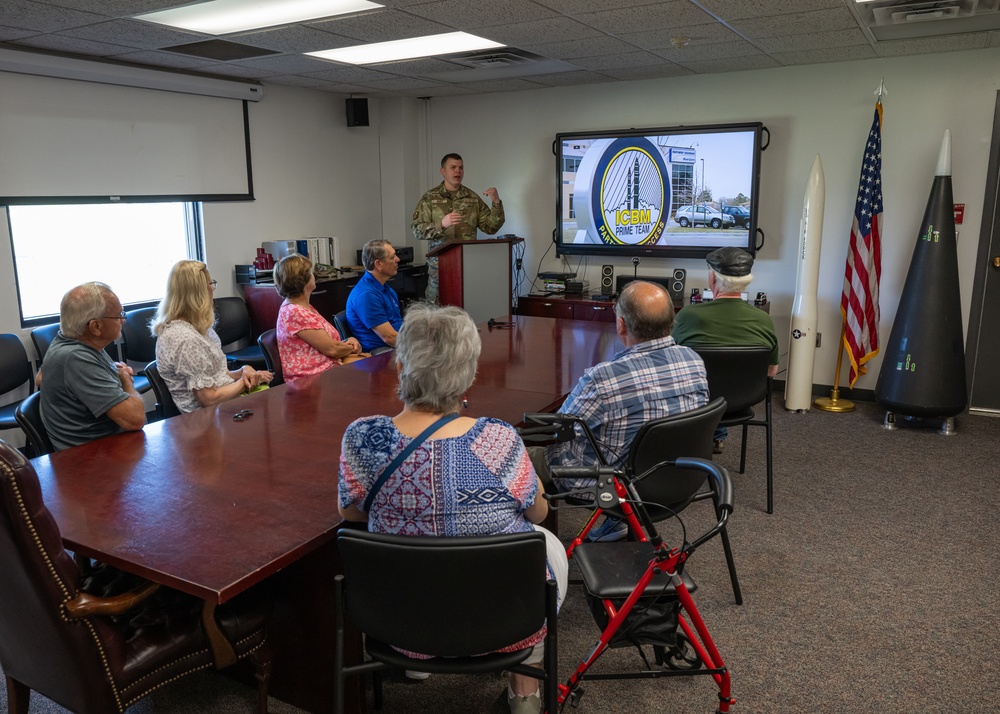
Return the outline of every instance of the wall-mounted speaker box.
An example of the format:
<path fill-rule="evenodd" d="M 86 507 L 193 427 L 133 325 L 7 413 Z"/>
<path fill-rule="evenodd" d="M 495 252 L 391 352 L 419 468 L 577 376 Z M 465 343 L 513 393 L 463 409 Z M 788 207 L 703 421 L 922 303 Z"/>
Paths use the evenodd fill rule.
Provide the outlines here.
<path fill-rule="evenodd" d="M 369 119 L 368 100 L 365 98 L 347 98 L 346 103 L 347 127 L 369 126 Z"/>
<path fill-rule="evenodd" d="M 601 295 L 611 295 L 615 293 L 614 284 L 614 270 L 612 265 L 603 265 L 601 275 Z"/>

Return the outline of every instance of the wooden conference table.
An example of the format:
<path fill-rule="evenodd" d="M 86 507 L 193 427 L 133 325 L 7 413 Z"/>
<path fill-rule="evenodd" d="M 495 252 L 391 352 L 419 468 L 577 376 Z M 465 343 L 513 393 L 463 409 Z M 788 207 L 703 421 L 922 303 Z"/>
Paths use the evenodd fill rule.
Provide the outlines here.
<path fill-rule="evenodd" d="M 337 511 L 337 475 L 341 435 L 353 419 L 374 414 L 396 414 L 400 410 L 393 353 L 387 353 L 206 409 L 147 425 L 143 431 L 109 437 L 34 460 L 46 503 L 60 527 L 67 548 L 203 599 L 209 606 L 221 603 L 266 580 L 277 601 L 270 631 L 275 653 L 272 695 L 308 711 L 321 713 L 333 710 L 333 575 L 340 570 L 334 537 L 341 521 Z M 468 416 L 495 416 L 517 425 L 525 412 L 555 411 L 587 367 L 610 358 L 621 347 L 612 324 L 515 316 L 512 329 L 480 327 L 483 345 L 476 382 L 468 393 Z M 364 696 L 358 677 L 346 694 L 351 711 L 364 711 Z M 238 423 L 231 415 L 249 407 L 255 413 Z M 353 639 L 354 656 L 361 657 L 360 638 Z"/>

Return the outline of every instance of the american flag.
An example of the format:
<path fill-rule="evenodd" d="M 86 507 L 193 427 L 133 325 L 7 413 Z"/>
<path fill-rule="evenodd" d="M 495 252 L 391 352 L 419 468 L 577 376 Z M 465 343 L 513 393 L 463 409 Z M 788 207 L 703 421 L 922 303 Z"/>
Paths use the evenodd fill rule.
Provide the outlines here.
<path fill-rule="evenodd" d="M 853 386 L 858 377 L 866 372 L 865 363 L 878 354 L 879 286 L 881 267 L 880 245 L 883 204 L 881 181 L 881 138 L 882 104 L 876 102 L 874 118 L 865 149 L 847 259 L 841 309 L 845 321 L 844 346 L 851 363 L 848 386 Z"/>

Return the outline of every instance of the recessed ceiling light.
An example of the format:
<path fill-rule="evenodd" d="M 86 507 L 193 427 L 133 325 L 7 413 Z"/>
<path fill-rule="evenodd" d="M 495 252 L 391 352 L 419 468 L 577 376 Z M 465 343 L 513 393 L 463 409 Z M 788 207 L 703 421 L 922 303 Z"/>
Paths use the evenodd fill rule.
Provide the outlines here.
<path fill-rule="evenodd" d="M 395 61 L 432 56 L 445 55 L 476 50 L 503 47 L 503 44 L 462 32 L 454 32 L 434 35 L 306 53 L 308 55 L 356 65 Z"/>
<path fill-rule="evenodd" d="M 257 0 L 248 3 L 244 0 L 213 0 L 206 2 L 138 15 L 133 18 L 212 35 L 219 35 L 310 20 L 381 8 L 385 6 L 364 0 Z"/>

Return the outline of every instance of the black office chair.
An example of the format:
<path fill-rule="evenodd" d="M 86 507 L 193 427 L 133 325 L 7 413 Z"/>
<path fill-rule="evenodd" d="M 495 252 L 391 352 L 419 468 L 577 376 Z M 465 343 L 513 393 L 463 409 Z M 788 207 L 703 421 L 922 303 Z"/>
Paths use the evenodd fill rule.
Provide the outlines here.
<path fill-rule="evenodd" d="M 60 326 L 58 322 L 57 323 L 39 326 L 33 329 L 30 334 L 37 356 L 36 368 L 40 368 L 49 346 L 58 333 Z"/>
<path fill-rule="evenodd" d="M 27 437 L 28 443 L 31 449 L 32 458 L 49 454 L 55 451 L 41 417 L 40 402 L 41 392 L 34 392 L 17 405 L 15 412 L 15 418 L 18 424 Z"/>
<path fill-rule="evenodd" d="M 346 341 L 350 337 L 354 336 L 347 319 L 346 309 L 336 313 L 333 317 L 333 324 L 339 334 L 342 341 Z M 376 355 L 393 350 L 392 347 L 385 345 L 372 350 L 369 354 Z"/>
<path fill-rule="evenodd" d="M 342 341 L 346 341 L 350 337 L 354 335 L 350 328 L 346 314 L 346 309 L 340 311 L 333 316 L 333 323 L 335 328 L 339 334 Z"/>
<path fill-rule="evenodd" d="M 424 537 L 377 534 L 345 528 L 338 533 L 338 549 L 345 573 L 336 576 L 337 626 L 335 665 L 337 698 L 335 712 L 343 712 L 344 678 L 349 675 L 375 672 L 375 709 L 382 708 L 380 671 L 390 668 L 436 673 L 474 674 L 505 670 L 536 677 L 545 683 L 544 701 L 547 712 L 555 714 L 558 700 L 556 584 L 545 580 L 546 554 L 544 535 L 536 532 L 474 537 Z M 345 617 L 365 634 L 365 648 L 373 660 L 351 666 L 344 666 Z M 506 653 L 494 652 L 537 633 L 546 624 L 544 668 L 522 665 L 532 648 Z M 413 659 L 392 647 L 433 655 L 431 659 Z"/>
<path fill-rule="evenodd" d="M 714 431 L 727 408 L 726 400 L 720 397 L 703 407 L 648 422 L 638 432 L 631 445 L 626 460 L 627 471 L 633 475 L 647 474 L 635 486 L 651 519 L 657 523 L 671 518 L 682 511 L 693 502 L 712 498 L 712 492 L 701 490 L 708 478 L 704 471 L 680 468 L 662 463 L 679 457 L 712 459 L 713 437 Z M 741 605 L 743 601 L 726 525 L 720 533 L 736 603 Z"/>
<path fill-rule="evenodd" d="M 220 339 L 229 362 L 235 366 L 248 365 L 257 370 L 267 369 L 263 353 L 259 345 L 253 339 L 249 312 L 243 300 L 238 297 L 215 298 L 214 303 L 216 318 L 215 329 Z M 226 350 L 226 345 L 243 345 Z"/>
<path fill-rule="evenodd" d="M 693 347 L 705 363 L 711 398 L 724 397 L 728 406 L 718 425 L 727 427 L 742 425 L 741 455 L 739 473 L 745 473 L 748 426 L 765 426 L 766 448 L 766 467 L 767 513 L 773 513 L 772 405 L 772 378 L 767 374 L 770 364 L 771 348 L 764 346 L 747 347 Z M 761 420 L 755 418 L 754 406 L 764 402 L 765 418 Z"/>
<path fill-rule="evenodd" d="M 0 396 L 13 392 L 27 385 L 29 394 L 34 393 L 34 376 L 28 356 L 20 337 L 10 333 L 0 334 Z M 15 411 L 21 400 L 20 399 L 0 407 L 0 430 L 17 429 L 19 425 L 15 418 Z"/>
<path fill-rule="evenodd" d="M 271 372 L 274 376 L 269 386 L 277 386 L 284 383 L 280 358 L 275 329 L 271 329 L 262 333 L 257 339 L 258 344 L 260 347 L 264 356 L 267 370 Z"/>
<path fill-rule="evenodd" d="M 139 393 L 144 393 L 152 387 L 144 373 L 145 365 L 156 359 L 156 338 L 150 331 L 149 324 L 155 315 L 157 308 L 150 307 L 126 311 L 126 320 L 122 330 L 124 354 L 124 361 L 135 369 L 134 385 Z"/>
<path fill-rule="evenodd" d="M 180 415 L 181 413 L 174 401 L 167 385 L 160 374 L 155 360 L 148 364 L 143 371 L 149 381 L 155 396 L 156 402 L 155 409 L 158 420 Z"/>

